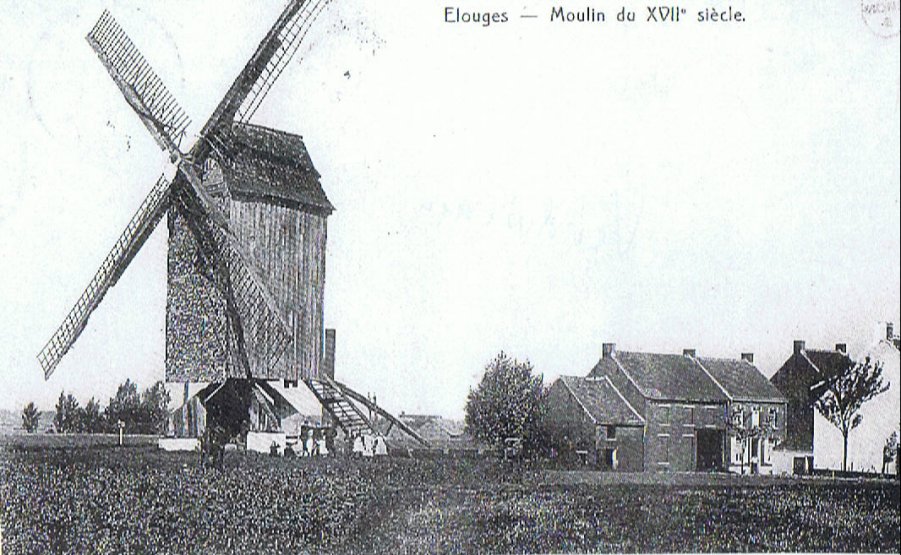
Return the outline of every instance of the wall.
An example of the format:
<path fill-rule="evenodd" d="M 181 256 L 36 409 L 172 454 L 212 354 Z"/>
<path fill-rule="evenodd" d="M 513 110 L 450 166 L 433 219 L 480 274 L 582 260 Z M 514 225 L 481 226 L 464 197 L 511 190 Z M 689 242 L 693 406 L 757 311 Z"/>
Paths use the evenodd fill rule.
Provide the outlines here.
<path fill-rule="evenodd" d="M 814 370 L 801 354 L 793 354 L 770 380 L 788 400 L 787 411 L 787 431 L 783 447 L 788 450 L 794 451 L 813 452 L 814 424 L 814 410 L 810 394 L 810 386 L 820 380 Z"/>
<path fill-rule="evenodd" d="M 730 430 L 726 447 L 726 456 L 729 463 L 729 471 L 739 473 L 750 473 L 753 468 L 755 472 L 763 474 L 773 474 L 775 470 L 776 448 L 784 443 L 786 436 L 786 404 L 782 403 L 735 401 L 730 404 L 729 413 L 735 427 L 739 423 L 748 428 L 754 426 L 754 411 L 757 410 L 757 426 L 764 431 L 755 443 L 750 437 L 740 441 Z"/>
<path fill-rule="evenodd" d="M 694 471 L 697 467 L 697 444 L 696 429 L 725 430 L 725 405 L 710 403 L 693 403 L 653 400 L 647 400 L 647 427 L 645 437 L 645 469 L 663 471 Z"/>
<path fill-rule="evenodd" d="M 243 242 L 263 276 L 267 279 L 270 293 L 278 306 L 288 318 L 293 332 L 293 342 L 273 367 L 259 361 L 252 370 L 255 377 L 267 379 L 284 379 L 295 380 L 318 376 L 319 366 L 322 357 L 326 231 L 326 217 L 299 209 L 256 200 L 233 199 L 230 205 L 230 219 L 235 235 Z"/>
<path fill-rule="evenodd" d="M 575 450 L 589 450 L 589 464 L 596 465 L 597 459 L 594 422 L 585 412 L 570 391 L 561 380 L 556 380 L 549 389 L 547 400 L 548 411 L 545 416 L 548 430 L 551 436 L 550 441 L 552 445 L 556 446 L 558 457 L 563 463 L 576 463 Z"/>
<path fill-rule="evenodd" d="M 604 449 L 616 449 L 617 466 L 615 470 L 619 472 L 638 472 L 644 470 L 644 426 L 615 426 L 615 438 L 608 437 L 608 427 L 604 425 L 596 425 L 596 450 L 598 454 L 599 466 L 603 466 Z"/>
<path fill-rule="evenodd" d="M 883 452 L 886 440 L 893 431 L 897 433 L 901 419 L 901 355 L 888 341 L 882 340 L 869 347 L 857 356 L 856 360 L 863 360 L 868 355 L 873 362 L 881 362 L 883 370 L 883 381 L 889 385 L 889 389 L 864 404 L 859 412 L 863 419 L 858 427 L 850 431 L 848 443 L 848 470 L 875 472 L 882 472 Z M 817 411 L 814 416 L 814 459 L 816 468 L 840 470 L 842 465 L 843 449 L 843 439 L 838 429 L 830 423 Z M 892 474 L 895 467 L 893 462 L 887 469 Z"/>
<path fill-rule="evenodd" d="M 214 278 L 215 270 L 212 266 L 211 251 L 201 247 L 199 231 L 191 226 L 185 213 L 178 203 L 189 201 L 184 191 L 173 188 L 173 207 L 169 210 L 167 219 L 168 225 L 166 337 L 166 382 L 215 382 L 224 380 L 229 356 L 229 334 L 224 299 Z"/>

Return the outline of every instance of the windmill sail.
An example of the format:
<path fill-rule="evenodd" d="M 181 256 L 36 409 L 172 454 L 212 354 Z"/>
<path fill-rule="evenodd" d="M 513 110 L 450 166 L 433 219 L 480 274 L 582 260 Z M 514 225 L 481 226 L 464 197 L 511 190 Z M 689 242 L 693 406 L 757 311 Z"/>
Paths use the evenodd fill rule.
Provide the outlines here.
<path fill-rule="evenodd" d="M 135 46 L 108 11 L 104 10 L 100 18 L 86 38 L 127 100 L 163 150 L 169 150 L 173 144 L 177 145 L 190 122 L 188 117 L 172 95 Z"/>
<path fill-rule="evenodd" d="M 178 162 L 179 174 L 187 180 L 202 208 L 197 217 L 208 219 L 224 233 L 222 244 L 227 242 L 230 256 L 241 261 L 233 266 L 242 268 L 241 276 L 253 282 L 253 289 L 281 326 L 288 330 L 287 320 L 280 312 L 266 289 L 265 282 L 252 265 L 251 260 L 240 243 L 230 232 L 228 220 L 204 188 L 195 165 L 202 166 L 208 150 L 203 149 L 190 158 L 185 158 L 179 150 L 176 139 L 181 137 L 188 123 L 187 118 L 171 94 L 112 16 L 105 10 L 86 38 L 127 100 L 161 147 L 169 152 L 173 160 Z M 212 146 L 223 143 L 214 135 L 220 128 L 210 127 L 196 145 Z M 303 0 L 294 0 L 287 8 L 273 29 L 284 27 L 279 23 L 290 14 L 297 12 Z M 258 58 L 269 60 L 258 53 Z"/>
<path fill-rule="evenodd" d="M 236 115 L 238 121 L 245 122 L 249 121 L 273 85 L 287 65 L 291 61 L 315 20 L 331 0 L 308 0 L 302 7 L 277 34 L 278 46 L 256 80 L 247 97 L 240 106 Z"/>
<path fill-rule="evenodd" d="M 160 177 L 131 220 L 72 309 L 39 354 L 38 359 L 45 373 L 45 379 L 49 377 L 61 359 L 73 344 L 86 325 L 91 314 L 99 304 L 105 294 L 117 281 L 125 269 L 149 236 L 166 211 L 169 194 L 169 183 L 164 177 Z"/>
<path fill-rule="evenodd" d="M 203 128 L 201 135 L 206 138 L 219 133 L 225 133 L 241 109 L 242 122 L 250 117 L 281 72 L 293 56 L 312 23 L 324 7 L 331 0 L 290 0 L 276 22 L 263 39 L 214 112 Z M 195 156 L 200 157 L 202 149 L 207 149 L 211 145 L 205 141 L 195 144 Z"/>

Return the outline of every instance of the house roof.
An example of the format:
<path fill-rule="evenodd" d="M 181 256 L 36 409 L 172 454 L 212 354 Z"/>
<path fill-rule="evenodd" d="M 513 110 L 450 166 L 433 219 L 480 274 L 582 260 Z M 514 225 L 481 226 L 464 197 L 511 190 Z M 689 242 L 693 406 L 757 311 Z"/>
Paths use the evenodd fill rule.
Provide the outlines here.
<path fill-rule="evenodd" d="M 754 365 L 744 360 L 732 359 L 710 358 L 697 358 L 697 360 L 734 400 L 745 401 L 778 402 L 786 402 L 786 398 Z"/>
<path fill-rule="evenodd" d="M 693 402 L 728 402 L 728 397 L 692 358 L 680 355 L 616 351 L 612 356 L 601 359 L 589 375 L 602 375 L 616 369 L 609 367 L 617 364 L 635 385 L 644 397 L 659 400 L 681 400 Z"/>
<path fill-rule="evenodd" d="M 606 376 L 598 378 L 567 376 L 560 376 L 560 380 L 574 396 L 581 406 L 597 424 L 643 425 L 644 420 L 619 392 Z"/>
<path fill-rule="evenodd" d="M 319 180 L 320 176 L 314 166 L 301 136 L 259 126 L 237 122 L 232 128 L 233 138 L 228 162 L 221 166 L 229 191 L 232 195 L 259 198 L 301 205 L 329 213 L 334 209 L 324 193 Z"/>
<path fill-rule="evenodd" d="M 848 354 L 835 350 L 824 350 L 806 349 L 801 351 L 807 360 L 812 364 L 814 368 L 820 372 L 828 375 L 848 364 L 849 360 Z"/>

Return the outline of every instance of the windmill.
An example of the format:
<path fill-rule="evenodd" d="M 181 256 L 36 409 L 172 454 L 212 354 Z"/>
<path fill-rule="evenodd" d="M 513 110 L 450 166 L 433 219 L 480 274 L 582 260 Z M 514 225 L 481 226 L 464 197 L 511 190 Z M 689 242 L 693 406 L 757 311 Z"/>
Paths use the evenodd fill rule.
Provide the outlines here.
<path fill-rule="evenodd" d="M 334 379 L 334 330 L 323 329 L 326 221 L 333 209 L 320 185 L 319 178 L 301 137 L 248 122 L 297 50 L 329 0 L 290 0 L 213 112 L 190 150 L 181 150 L 190 119 L 110 13 L 106 10 L 85 38 L 135 113 L 177 169 L 172 181 L 160 176 L 66 318 L 37 356 L 47 380 L 85 328 L 92 313 L 165 215 L 169 230 L 167 269 L 166 349 L 166 381 L 185 383 L 185 410 L 189 409 L 187 383 L 209 383 L 197 397 L 207 420 L 234 435 L 251 428 L 276 428 L 285 412 L 286 398 L 275 391 L 272 382 L 283 382 L 286 388 L 306 385 L 335 425 L 349 435 L 377 431 L 369 415 L 377 414 L 427 446 L 411 429 L 367 398 Z"/>

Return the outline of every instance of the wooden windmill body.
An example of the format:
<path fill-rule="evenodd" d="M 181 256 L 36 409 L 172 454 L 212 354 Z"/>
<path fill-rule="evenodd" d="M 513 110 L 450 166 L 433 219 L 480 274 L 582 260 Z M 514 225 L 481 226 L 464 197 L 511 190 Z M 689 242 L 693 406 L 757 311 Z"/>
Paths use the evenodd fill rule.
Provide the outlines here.
<path fill-rule="evenodd" d="M 249 375 L 257 379 L 296 382 L 318 377 L 323 348 L 323 315 L 327 218 L 333 209 L 321 187 L 317 173 L 300 137 L 283 132 L 246 124 L 233 126 L 232 156 L 227 164 L 208 163 L 203 175 L 203 183 L 225 215 L 232 230 L 265 280 L 273 302 L 288 322 L 289 342 L 278 357 L 272 356 L 271 345 L 255 343 L 246 346 L 247 360 L 243 360 L 236 330 L 229 325 L 227 298 L 218 286 L 215 265 L 209 262 L 216 258 L 191 226 L 191 216 L 178 207 L 169 209 L 168 287 L 167 292 L 166 375 L 169 382 L 221 382 L 228 378 L 244 378 Z M 238 276 L 232 275 L 231 283 L 238 282 Z"/>
<path fill-rule="evenodd" d="M 291 0 L 220 102 L 189 151 L 179 148 L 190 122 L 162 82 L 110 14 L 105 12 L 86 38 L 135 113 L 177 167 L 173 180 L 160 177 L 78 301 L 37 357 L 48 379 L 88 322 L 107 290 L 112 287 L 165 214 L 169 225 L 165 377 L 168 382 L 202 382 L 210 385 L 194 400 L 186 398 L 181 411 L 187 415 L 196 409 L 233 435 L 254 428 L 273 429 L 290 410 L 290 402 L 273 387 L 276 381 L 287 386 L 305 385 L 337 427 L 349 435 L 378 432 L 367 414 L 378 414 L 427 446 L 412 430 L 364 396 L 334 380 L 334 330 L 324 330 L 323 317 L 327 217 L 334 211 L 320 184 L 319 175 L 300 136 L 251 124 L 250 118 L 298 48 L 312 24 L 329 0 Z M 196 425 L 181 428 L 186 435 L 200 433 Z"/>

